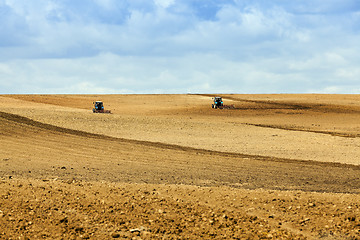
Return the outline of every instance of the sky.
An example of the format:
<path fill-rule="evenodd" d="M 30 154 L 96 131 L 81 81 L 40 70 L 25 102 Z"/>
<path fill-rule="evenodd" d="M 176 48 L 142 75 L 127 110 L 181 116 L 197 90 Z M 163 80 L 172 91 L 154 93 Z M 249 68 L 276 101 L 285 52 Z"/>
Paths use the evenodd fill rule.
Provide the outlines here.
<path fill-rule="evenodd" d="M 360 0 L 169 0 L 0 0 L 0 94 L 37 94 L 42 93 L 93 94 L 192 93 L 360 93 Z"/>

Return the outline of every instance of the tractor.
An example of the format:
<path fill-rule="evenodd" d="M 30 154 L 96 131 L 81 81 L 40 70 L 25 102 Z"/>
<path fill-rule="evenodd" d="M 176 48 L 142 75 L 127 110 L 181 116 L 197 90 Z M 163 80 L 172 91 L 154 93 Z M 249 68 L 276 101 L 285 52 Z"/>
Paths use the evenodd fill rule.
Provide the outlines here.
<path fill-rule="evenodd" d="M 105 111 L 104 106 L 102 101 L 95 101 L 97 102 L 93 102 L 94 106 L 93 111 L 93 113 L 111 113 L 111 111 L 110 110 L 106 110 Z"/>
<path fill-rule="evenodd" d="M 213 100 L 212 108 L 217 109 L 235 109 L 235 106 L 233 105 L 224 105 L 223 102 L 222 97 L 214 97 Z"/>
<path fill-rule="evenodd" d="M 221 97 L 215 97 L 213 98 L 214 102 L 212 105 L 212 108 L 222 108 L 223 106 L 223 101 Z"/>

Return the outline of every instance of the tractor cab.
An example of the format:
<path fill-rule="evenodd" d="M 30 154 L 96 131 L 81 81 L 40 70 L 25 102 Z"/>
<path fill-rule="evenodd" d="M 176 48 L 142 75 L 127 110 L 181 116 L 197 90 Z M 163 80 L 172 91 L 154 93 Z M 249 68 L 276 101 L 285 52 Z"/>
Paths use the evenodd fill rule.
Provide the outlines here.
<path fill-rule="evenodd" d="M 96 101 L 94 104 L 94 109 L 99 111 L 100 110 L 104 110 L 103 102 L 99 101 Z"/>
<path fill-rule="evenodd" d="M 213 98 L 214 102 L 212 105 L 212 108 L 219 108 L 223 107 L 223 101 L 221 97 L 215 97 Z"/>

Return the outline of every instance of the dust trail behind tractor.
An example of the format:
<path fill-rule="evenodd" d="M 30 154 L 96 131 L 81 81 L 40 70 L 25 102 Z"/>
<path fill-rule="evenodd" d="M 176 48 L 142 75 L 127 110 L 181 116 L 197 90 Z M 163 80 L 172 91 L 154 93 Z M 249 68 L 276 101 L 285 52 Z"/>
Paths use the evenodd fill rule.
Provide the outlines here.
<path fill-rule="evenodd" d="M 235 109 L 235 105 L 222 105 L 224 106 L 220 107 L 220 109 Z"/>

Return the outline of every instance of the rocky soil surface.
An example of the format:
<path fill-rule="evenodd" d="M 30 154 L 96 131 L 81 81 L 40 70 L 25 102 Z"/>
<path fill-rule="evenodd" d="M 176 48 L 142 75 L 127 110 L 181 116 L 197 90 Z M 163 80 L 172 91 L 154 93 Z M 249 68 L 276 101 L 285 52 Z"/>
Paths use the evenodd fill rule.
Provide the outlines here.
<path fill-rule="evenodd" d="M 0 239 L 287 239 L 360 239 L 360 149 L 359 134 L 360 96 L 354 95 L 226 95 L 224 101 L 235 105 L 236 109 L 220 110 L 211 109 L 211 96 L 205 95 L 2 95 L 0 104 Z M 92 114 L 91 103 L 96 100 L 103 100 L 106 107 L 112 110 L 113 114 Z"/>

